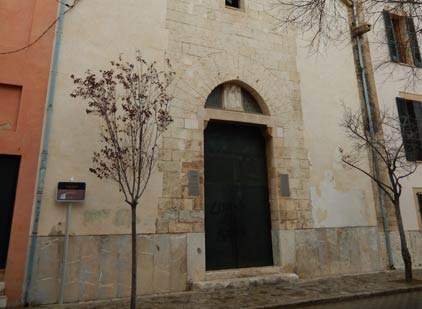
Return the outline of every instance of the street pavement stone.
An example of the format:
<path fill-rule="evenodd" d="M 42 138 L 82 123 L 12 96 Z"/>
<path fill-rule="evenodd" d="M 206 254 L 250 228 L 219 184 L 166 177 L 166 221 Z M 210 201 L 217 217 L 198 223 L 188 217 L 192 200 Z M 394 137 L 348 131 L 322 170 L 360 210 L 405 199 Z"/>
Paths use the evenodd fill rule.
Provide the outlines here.
<path fill-rule="evenodd" d="M 414 273 L 415 281 L 407 284 L 403 279 L 403 271 L 396 271 L 359 275 L 353 275 L 307 280 L 303 280 L 273 284 L 254 285 L 246 288 L 230 288 L 222 290 L 195 291 L 162 295 L 144 296 L 138 298 L 138 308 L 145 309 L 179 309 L 184 308 L 188 309 L 195 308 L 213 309 L 222 308 L 274 308 L 297 307 L 312 304 L 319 304 L 337 301 L 344 301 L 367 297 L 415 291 L 422 291 L 422 270 L 416 270 Z M 61 308 L 81 308 L 85 309 L 98 308 L 126 308 L 129 304 L 128 300 L 114 300 L 105 302 L 95 302 L 79 304 L 69 304 Z"/>

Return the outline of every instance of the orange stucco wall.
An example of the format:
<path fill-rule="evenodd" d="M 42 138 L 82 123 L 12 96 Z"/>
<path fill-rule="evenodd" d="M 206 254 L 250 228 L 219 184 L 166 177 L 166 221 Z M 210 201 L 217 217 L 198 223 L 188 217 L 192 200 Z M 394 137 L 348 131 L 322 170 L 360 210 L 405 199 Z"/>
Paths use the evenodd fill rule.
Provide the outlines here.
<path fill-rule="evenodd" d="M 7 55 L 0 55 L 0 96 L 0 120 L 14 122 L 15 124 L 0 126 L 0 154 L 10 154 L 22 156 L 17 189 L 5 277 L 6 294 L 8 298 L 8 305 L 17 305 L 21 299 L 23 287 L 33 204 L 37 173 L 41 138 L 52 51 L 55 36 L 53 28 L 34 45 L 23 51 Z M 0 0 L 0 52 L 8 51 L 27 45 L 42 33 L 56 18 L 58 1 L 54 0 Z"/>

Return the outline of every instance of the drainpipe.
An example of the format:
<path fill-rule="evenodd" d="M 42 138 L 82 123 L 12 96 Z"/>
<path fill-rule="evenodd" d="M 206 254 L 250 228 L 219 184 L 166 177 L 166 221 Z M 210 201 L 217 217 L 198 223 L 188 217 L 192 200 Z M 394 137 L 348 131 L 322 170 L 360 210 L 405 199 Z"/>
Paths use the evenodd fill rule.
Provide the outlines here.
<path fill-rule="evenodd" d="M 372 108 L 370 100 L 368 83 L 363 52 L 361 36 L 366 32 L 369 31 L 369 27 L 366 27 L 367 30 L 359 31 L 354 36 L 356 43 L 358 59 L 358 67 L 362 83 L 363 96 L 368 119 L 370 134 L 372 137 L 376 135 L 374 126 Z M 382 218 L 383 218 L 383 227 L 385 236 L 386 252 L 387 250 L 389 268 L 394 270 L 394 264 L 391 245 L 389 222 L 388 216 L 385 207 L 385 193 L 378 187 L 378 196 Z M 351 0 L 352 12 L 352 23 L 353 29 L 365 28 L 365 25 L 359 26 L 357 7 L 357 0 Z M 372 155 L 374 174 L 377 179 L 380 174 L 374 150 L 371 150 Z"/>
<path fill-rule="evenodd" d="M 48 156 L 49 140 L 51 129 L 53 106 L 56 89 L 57 69 L 61 46 L 64 16 L 66 6 L 62 1 L 58 1 L 59 5 L 58 11 L 59 17 L 57 23 L 55 43 L 54 47 L 47 98 L 47 102 L 45 116 L 46 114 L 45 120 L 39 169 L 34 213 L 33 217 L 32 228 L 28 257 L 26 279 L 24 289 L 24 297 L 23 301 L 24 305 L 28 305 L 28 301 L 32 280 L 35 254 L 37 243 L 39 221 L 41 209 L 41 204 L 44 188 L 45 175 L 46 173 Z"/>

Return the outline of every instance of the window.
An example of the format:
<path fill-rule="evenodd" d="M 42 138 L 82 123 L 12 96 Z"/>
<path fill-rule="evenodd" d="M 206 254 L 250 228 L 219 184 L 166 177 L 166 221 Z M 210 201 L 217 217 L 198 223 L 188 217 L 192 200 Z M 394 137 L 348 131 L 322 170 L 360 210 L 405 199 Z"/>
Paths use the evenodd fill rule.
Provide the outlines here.
<path fill-rule="evenodd" d="M 417 194 L 417 198 L 419 211 L 421 218 L 422 221 L 422 192 L 418 192 Z"/>
<path fill-rule="evenodd" d="M 240 4 L 241 0 L 225 0 L 226 7 L 227 6 L 235 8 L 240 8 Z"/>
<path fill-rule="evenodd" d="M 400 121 L 404 147 L 406 153 L 406 157 L 408 161 L 422 161 L 422 102 L 408 100 L 401 98 L 396 99 L 397 104 L 399 117 Z"/>
<path fill-rule="evenodd" d="M 264 114 L 257 100 L 254 95 L 245 88 L 235 83 L 228 82 L 218 86 L 211 92 L 206 101 L 205 106 L 207 108 L 213 108 L 231 110 L 238 111 L 242 111 L 248 113 Z"/>
<path fill-rule="evenodd" d="M 413 18 L 400 15 L 393 14 L 387 11 L 383 11 L 387 39 L 391 60 L 397 62 L 413 65 L 417 67 L 422 67 L 422 60 Z"/>
<path fill-rule="evenodd" d="M 211 108 L 223 108 L 222 101 L 223 89 L 223 85 L 220 85 L 214 89 L 208 97 L 206 103 L 206 107 Z"/>
<path fill-rule="evenodd" d="M 256 100 L 248 91 L 242 88 L 241 91 L 242 102 L 242 106 L 244 111 L 250 113 L 262 113 L 261 109 Z"/>

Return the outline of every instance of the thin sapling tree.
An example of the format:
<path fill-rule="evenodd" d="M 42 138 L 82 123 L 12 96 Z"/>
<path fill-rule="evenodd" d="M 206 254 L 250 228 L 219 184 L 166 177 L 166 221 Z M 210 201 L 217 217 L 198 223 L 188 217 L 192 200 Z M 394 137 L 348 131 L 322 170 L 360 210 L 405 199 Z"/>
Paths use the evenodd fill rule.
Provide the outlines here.
<path fill-rule="evenodd" d="M 351 142 L 352 146 L 346 150 L 340 147 L 341 159 L 346 166 L 354 169 L 369 177 L 385 194 L 393 206 L 398 228 L 400 240 L 402 256 L 405 268 L 405 277 L 406 281 L 412 281 L 412 260 L 408 247 L 401 212 L 400 203 L 400 199 L 402 192 L 402 181 L 416 172 L 417 166 L 416 158 L 422 151 L 418 134 L 418 130 L 415 126 L 415 121 L 409 117 L 401 116 L 399 117 L 394 114 L 384 110 L 380 114 L 377 118 L 374 124 L 378 131 L 376 134 L 370 134 L 369 130 L 365 122 L 366 116 L 361 112 L 355 112 L 345 107 L 344 117 L 341 125 L 345 130 L 347 136 Z M 377 161 L 381 171 L 379 173 L 374 167 L 374 162 L 368 166 L 367 161 L 369 152 L 373 154 L 373 160 Z"/>
<path fill-rule="evenodd" d="M 132 252 L 131 297 L 131 308 L 136 308 L 137 278 L 137 230 L 136 225 L 137 219 L 136 210 L 146 189 L 156 162 L 162 133 L 168 128 L 172 120 L 169 110 L 172 97 L 169 93 L 169 87 L 174 77 L 174 73 L 167 59 L 165 68 L 161 70 L 156 62 L 147 62 L 138 52 L 134 62 L 125 61 L 121 55 L 117 61 L 112 61 L 105 69 L 95 72 L 88 70 L 83 77 L 71 76 L 75 85 L 71 97 L 80 99 L 87 105 L 86 113 L 98 118 L 100 125 L 100 134 L 98 135 L 99 149 L 93 152 L 92 165 L 89 171 L 101 179 L 110 180 L 116 184 L 125 202 L 131 208 L 131 244 Z"/>

